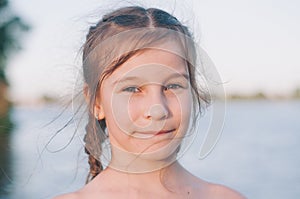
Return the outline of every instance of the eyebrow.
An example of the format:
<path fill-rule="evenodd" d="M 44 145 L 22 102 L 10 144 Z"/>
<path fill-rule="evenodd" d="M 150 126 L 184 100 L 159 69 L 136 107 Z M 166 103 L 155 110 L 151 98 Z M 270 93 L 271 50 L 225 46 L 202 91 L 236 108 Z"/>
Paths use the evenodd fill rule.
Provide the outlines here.
<path fill-rule="evenodd" d="M 117 80 L 113 83 L 114 85 L 118 83 L 122 83 L 128 81 L 136 80 L 140 80 L 142 79 L 136 76 L 128 76 L 128 77 L 121 79 Z M 169 76 L 166 80 L 166 81 L 170 81 L 168 80 L 176 78 L 180 77 L 184 77 L 187 80 L 189 80 L 189 75 L 186 73 L 173 73 L 173 74 Z"/>
<path fill-rule="evenodd" d="M 174 78 L 183 77 L 187 80 L 189 80 L 189 75 L 186 73 L 175 73 L 171 75 L 167 78 L 167 81 Z"/>

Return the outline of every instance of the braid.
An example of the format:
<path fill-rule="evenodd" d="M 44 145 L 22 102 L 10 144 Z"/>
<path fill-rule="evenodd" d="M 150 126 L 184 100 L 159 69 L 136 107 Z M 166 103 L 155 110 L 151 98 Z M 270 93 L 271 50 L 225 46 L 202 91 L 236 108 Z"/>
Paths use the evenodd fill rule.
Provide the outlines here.
<path fill-rule="evenodd" d="M 91 154 L 90 153 L 87 149 L 86 147 L 85 150 L 85 151 L 88 155 L 88 162 L 90 166 L 90 170 L 86 180 L 86 184 L 87 183 L 96 177 L 103 169 L 103 167 L 100 161 L 97 159 Z"/>
<path fill-rule="evenodd" d="M 86 134 L 84 138 L 85 144 L 85 152 L 88 156 L 88 161 L 90 168 L 90 170 L 86 180 L 86 183 L 90 182 L 93 179 L 103 170 L 103 166 L 101 162 L 100 157 L 102 153 L 102 144 L 105 140 L 107 137 L 104 132 L 105 126 L 105 121 L 103 120 L 99 120 L 101 121 L 96 120 L 92 114 L 90 114 L 88 123 L 86 126 Z"/>

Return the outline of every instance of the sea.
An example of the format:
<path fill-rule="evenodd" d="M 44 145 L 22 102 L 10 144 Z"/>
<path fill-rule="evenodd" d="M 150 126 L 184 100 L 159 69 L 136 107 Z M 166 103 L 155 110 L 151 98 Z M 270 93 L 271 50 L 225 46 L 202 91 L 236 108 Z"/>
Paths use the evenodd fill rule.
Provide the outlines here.
<path fill-rule="evenodd" d="M 233 100 L 235 101 L 218 102 L 222 105 L 210 108 L 198 118 L 196 126 L 187 140 L 178 159 L 181 164 L 194 175 L 207 181 L 227 186 L 241 193 L 247 198 L 260 199 L 300 199 L 300 101 L 294 100 L 279 101 L 263 100 Z M 41 199 L 52 198 L 57 195 L 77 190 L 84 186 L 88 170 L 87 157 L 83 150 L 84 144 L 81 137 L 76 131 L 77 125 L 71 122 L 73 112 L 69 110 L 64 110 L 62 106 L 53 104 L 34 106 L 17 106 L 13 108 L 11 115 L 14 127 L 8 130 L 9 132 L 0 136 L 0 199 Z M 207 138 L 212 138 L 210 147 L 206 150 L 205 157 L 202 153 Z M 212 109 L 219 109 L 219 112 Z"/>

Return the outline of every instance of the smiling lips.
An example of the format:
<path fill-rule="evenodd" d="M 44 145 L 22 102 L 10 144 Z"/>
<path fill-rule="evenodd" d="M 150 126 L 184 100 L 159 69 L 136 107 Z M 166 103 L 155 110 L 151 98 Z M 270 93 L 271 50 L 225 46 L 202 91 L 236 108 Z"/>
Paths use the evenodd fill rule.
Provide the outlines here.
<path fill-rule="evenodd" d="M 160 131 L 154 135 L 159 135 L 169 133 L 175 130 L 176 129 L 171 129 L 173 130 L 164 130 Z"/>
<path fill-rule="evenodd" d="M 136 132 L 136 133 L 145 135 L 149 135 L 153 136 L 165 134 L 173 132 L 175 129 L 170 129 L 172 130 L 162 130 L 158 132 L 156 131 L 141 132 Z"/>

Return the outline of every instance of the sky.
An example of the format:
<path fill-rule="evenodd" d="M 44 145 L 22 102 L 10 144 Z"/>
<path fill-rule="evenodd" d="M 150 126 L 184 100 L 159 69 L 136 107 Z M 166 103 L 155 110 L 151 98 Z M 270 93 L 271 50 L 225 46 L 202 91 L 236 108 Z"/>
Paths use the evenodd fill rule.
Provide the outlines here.
<path fill-rule="evenodd" d="M 300 20 L 300 1 L 296 0 L 281 1 L 277 0 L 176 0 L 161 1 L 154 0 L 150 1 L 134 1 L 142 5 L 161 8 L 172 13 L 180 20 L 191 28 L 199 44 L 207 53 L 214 63 L 222 79 L 223 85 L 227 93 L 239 92 L 245 94 L 258 91 L 262 91 L 270 94 L 283 95 L 293 91 L 296 87 L 300 87 L 300 61 L 298 54 L 300 50 L 300 28 L 298 24 Z M 85 35 L 90 25 L 96 22 L 106 12 L 110 11 L 119 6 L 128 4 L 123 1 L 69 0 L 11 0 L 10 5 L 13 11 L 32 27 L 30 31 L 21 37 L 23 50 L 13 54 L 9 63 L 7 72 L 11 86 L 10 96 L 15 100 L 34 99 L 44 95 L 58 95 L 63 96 L 66 92 L 71 93 L 76 79 L 76 73 L 80 67 L 80 48 L 84 42 Z"/>

